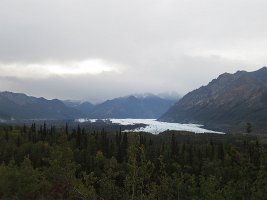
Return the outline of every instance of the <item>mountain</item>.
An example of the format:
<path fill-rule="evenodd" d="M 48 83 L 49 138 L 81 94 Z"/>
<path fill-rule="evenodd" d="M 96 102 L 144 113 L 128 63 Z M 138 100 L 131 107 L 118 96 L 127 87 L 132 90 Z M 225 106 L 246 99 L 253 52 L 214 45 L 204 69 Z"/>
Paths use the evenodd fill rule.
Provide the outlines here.
<path fill-rule="evenodd" d="M 244 125 L 248 122 L 256 124 L 267 125 L 267 68 L 265 67 L 253 72 L 239 71 L 233 74 L 225 73 L 221 75 L 216 79 L 212 80 L 207 86 L 203 86 L 187 94 L 168 110 L 159 120 L 171 122 L 192 123 L 202 124 L 211 127 L 226 127 L 231 125 L 236 126 Z"/>
<path fill-rule="evenodd" d="M 96 106 L 88 102 L 74 101 L 69 100 L 65 101 L 61 101 L 57 99 L 49 100 L 42 98 L 38 98 L 25 95 L 26 94 L 7 92 L 0 92 L 0 122 L 4 120 L 18 119 L 16 120 L 29 119 L 70 119 L 86 117 L 95 118 L 157 118 L 169 109 L 168 108 L 176 101 L 158 97 L 154 95 L 132 96 L 118 98 L 106 101 Z"/>
<path fill-rule="evenodd" d="M 51 100 L 48 100 L 44 98 L 38 98 L 25 95 L 26 94 L 7 92 L 0 92 L 0 119 L 6 119 L 4 120 L 11 119 L 67 119 L 79 117 L 83 116 L 81 112 L 75 109 L 67 107 L 66 105 L 59 100 L 55 99 Z"/>
<path fill-rule="evenodd" d="M 155 95 L 132 95 L 130 96 L 117 98 L 110 100 L 105 101 L 105 102 L 95 106 L 91 113 L 88 117 L 93 118 L 158 118 L 170 108 L 170 106 L 174 104 L 177 100 L 170 99 L 164 99 L 159 97 Z"/>
<path fill-rule="evenodd" d="M 95 106 L 91 103 L 86 101 L 87 102 L 77 101 L 67 100 L 62 102 L 67 106 L 75 109 L 81 112 L 86 116 L 89 116 L 93 110 Z"/>

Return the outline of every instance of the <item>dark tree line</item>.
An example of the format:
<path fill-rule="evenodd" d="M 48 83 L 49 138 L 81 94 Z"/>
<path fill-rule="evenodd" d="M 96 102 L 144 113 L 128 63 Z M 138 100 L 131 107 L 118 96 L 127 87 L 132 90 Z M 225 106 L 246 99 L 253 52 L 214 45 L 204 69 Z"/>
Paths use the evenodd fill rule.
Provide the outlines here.
<path fill-rule="evenodd" d="M 225 199 L 230 200 L 267 199 L 266 191 L 267 187 L 267 137 L 260 135 L 243 135 L 239 134 L 233 135 L 197 134 L 170 131 L 157 135 L 145 133 L 125 133 L 120 130 L 116 132 L 107 132 L 103 129 L 99 131 L 89 131 L 79 126 L 70 130 L 67 124 L 63 127 L 48 126 L 44 124 L 37 127 L 34 123 L 29 127 L 25 125 L 16 127 L 4 125 L 0 126 L 0 199 L 108 199 L 112 200 L 127 199 L 154 200 L 177 199 L 182 200 L 200 199 L 215 200 Z"/>

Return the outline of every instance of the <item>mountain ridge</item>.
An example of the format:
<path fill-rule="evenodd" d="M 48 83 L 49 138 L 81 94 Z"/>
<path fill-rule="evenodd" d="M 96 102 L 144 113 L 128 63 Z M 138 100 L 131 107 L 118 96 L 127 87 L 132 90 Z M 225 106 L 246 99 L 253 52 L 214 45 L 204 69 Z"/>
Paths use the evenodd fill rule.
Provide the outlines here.
<path fill-rule="evenodd" d="M 186 123 L 199 123 L 207 126 L 212 125 L 242 125 L 248 122 L 264 124 L 267 124 L 266 120 L 267 116 L 267 68 L 265 67 L 253 72 L 239 71 L 233 74 L 226 73 L 222 74 L 216 79 L 214 79 L 205 86 L 199 88 L 188 93 L 166 112 L 166 113 L 158 119 L 164 121 Z"/>
<path fill-rule="evenodd" d="M 0 121 L 11 120 L 53 120 L 85 118 L 85 117 L 92 118 L 153 118 L 157 118 L 165 112 L 176 101 L 172 100 L 164 99 L 155 95 L 136 96 L 132 95 L 117 98 L 109 100 L 97 105 L 94 105 L 89 102 L 75 101 L 67 100 L 63 101 L 56 99 L 48 100 L 42 97 L 38 98 L 21 93 L 16 93 L 5 91 L 0 93 Z"/>
<path fill-rule="evenodd" d="M 162 98 L 156 95 L 148 95 L 144 96 L 132 95 L 127 95 L 129 96 L 115 98 L 104 102 L 95 106 L 91 113 L 88 117 L 93 118 L 156 118 L 160 117 L 163 113 L 167 111 L 168 109 L 176 100 L 171 100 Z"/>
<path fill-rule="evenodd" d="M 8 120 L 15 119 L 69 119 L 75 117 L 79 117 L 83 115 L 80 112 L 74 109 L 68 107 L 63 104 L 60 100 L 56 99 L 48 100 L 42 97 L 38 98 L 36 97 L 28 96 L 22 93 L 16 93 L 5 91 L 0 93 L 0 118 Z"/>

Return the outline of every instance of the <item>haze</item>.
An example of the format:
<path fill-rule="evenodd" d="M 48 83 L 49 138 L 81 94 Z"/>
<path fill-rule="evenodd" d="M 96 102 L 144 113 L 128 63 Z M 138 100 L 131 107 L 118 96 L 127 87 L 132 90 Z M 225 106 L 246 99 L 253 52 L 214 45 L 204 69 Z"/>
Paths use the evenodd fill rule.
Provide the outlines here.
<path fill-rule="evenodd" d="M 261 0 L 163 0 L 137 0 L 133 1 L 121 0 L 0 0 L 0 90 L 7 90 L 15 92 L 21 92 L 36 96 L 43 96 L 47 98 L 74 99 L 90 100 L 94 102 L 135 93 L 164 93 L 175 92 L 182 95 L 205 84 L 222 73 L 243 70 L 253 71 L 267 64 L 267 1 Z"/>

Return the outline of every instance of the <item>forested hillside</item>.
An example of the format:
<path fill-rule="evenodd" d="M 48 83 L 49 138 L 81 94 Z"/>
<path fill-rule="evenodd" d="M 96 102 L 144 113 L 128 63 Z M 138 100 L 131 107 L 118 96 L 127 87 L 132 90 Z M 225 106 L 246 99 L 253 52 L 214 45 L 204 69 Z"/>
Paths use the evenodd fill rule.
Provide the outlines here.
<path fill-rule="evenodd" d="M 1 163 L 0 170 L 0 199 L 96 199 L 115 200 L 135 199 L 144 200 L 149 199 L 153 200 L 158 199 L 162 200 L 171 199 L 190 200 L 195 199 L 220 200 L 255 199 L 253 200 L 267 199 L 266 189 L 267 177 L 267 156 L 266 137 L 262 135 L 239 135 L 195 134 L 183 132 L 167 132 L 157 135 L 137 133 L 107 132 L 103 130 L 99 132 L 89 131 L 79 126 L 73 129 L 68 128 L 68 124 L 64 127 L 51 127 L 46 125 L 38 126 L 33 124 L 29 127 L 25 126 L 15 127 L 4 125 L 0 126 L 0 159 Z"/>

